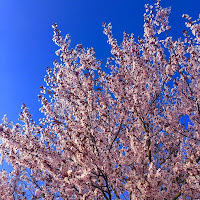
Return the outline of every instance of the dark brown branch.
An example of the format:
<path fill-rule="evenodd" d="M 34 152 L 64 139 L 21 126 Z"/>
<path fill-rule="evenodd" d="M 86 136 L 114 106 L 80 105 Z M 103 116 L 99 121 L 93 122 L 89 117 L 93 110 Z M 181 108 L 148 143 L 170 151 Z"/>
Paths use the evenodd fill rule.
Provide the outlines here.
<path fill-rule="evenodd" d="M 200 160 L 200 155 L 196 160 L 197 164 Z"/>
<path fill-rule="evenodd" d="M 181 195 L 182 194 L 181 191 L 171 200 L 175 200 L 178 199 Z"/>
<path fill-rule="evenodd" d="M 105 190 L 104 191 L 102 186 L 100 186 L 92 184 L 90 185 L 93 187 L 99 189 L 102 193 L 106 200 L 111 200 L 107 197 L 106 193 L 107 193 Z"/>
<path fill-rule="evenodd" d="M 120 126 L 117 133 L 116 133 L 114 138 L 110 146 L 109 151 L 110 153 L 110 149 L 111 150 L 114 143 L 118 136 L 120 132 L 123 121 L 123 120 L 122 118 L 120 125 Z"/>

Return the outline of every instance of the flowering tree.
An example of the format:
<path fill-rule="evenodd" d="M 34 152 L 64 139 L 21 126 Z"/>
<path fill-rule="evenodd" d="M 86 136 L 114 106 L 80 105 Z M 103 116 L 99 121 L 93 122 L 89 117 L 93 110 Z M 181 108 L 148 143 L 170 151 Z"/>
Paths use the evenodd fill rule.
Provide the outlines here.
<path fill-rule="evenodd" d="M 3 169 L 0 174 L 0 195 L 2 200 L 17 199 L 108 199 L 141 199 L 145 200 L 182 199 L 200 199 L 200 77 L 200 26 L 197 21 L 192 21 L 188 15 L 182 15 L 187 19 L 186 26 L 190 28 L 193 35 L 184 30 L 183 34 L 184 38 L 173 41 L 171 36 L 163 40 L 158 40 L 158 34 L 170 30 L 168 24 L 169 8 L 162 8 L 158 0 L 154 7 L 146 5 L 146 12 L 144 16 L 144 37 L 136 41 L 133 35 L 124 34 L 123 43 L 119 46 L 113 37 L 111 24 L 103 24 L 105 34 L 107 35 L 113 57 L 108 59 L 106 66 L 111 70 L 108 74 L 101 67 L 102 63 L 95 58 L 94 48 L 86 49 L 79 45 L 74 49 L 69 49 L 70 41 L 69 35 L 64 39 L 61 35 L 56 24 L 53 25 L 54 31 L 53 41 L 61 48 L 55 53 L 60 56 L 61 62 L 54 61 L 54 69 L 48 68 L 46 79 L 47 87 L 41 87 L 42 92 L 39 96 L 42 103 L 41 111 L 45 115 L 38 126 L 33 120 L 24 103 L 20 118 L 24 125 L 14 125 L 5 118 L 0 128 L 1 138 L 0 149 L 2 162 L 6 161 L 12 165 L 13 169 L 9 174 Z"/>

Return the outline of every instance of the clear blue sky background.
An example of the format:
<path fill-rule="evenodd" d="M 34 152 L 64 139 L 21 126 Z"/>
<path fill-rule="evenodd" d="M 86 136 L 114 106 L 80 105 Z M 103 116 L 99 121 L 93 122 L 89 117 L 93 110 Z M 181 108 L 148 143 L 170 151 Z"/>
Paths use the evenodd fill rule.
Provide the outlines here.
<path fill-rule="evenodd" d="M 114 36 L 121 43 L 124 31 L 130 33 L 134 33 L 136 37 L 143 35 L 143 25 L 144 3 L 154 4 L 155 0 L 0 0 L 0 118 L 7 114 L 8 119 L 17 123 L 18 115 L 23 102 L 29 107 L 34 119 L 37 121 L 41 116 L 39 111 L 40 103 L 37 96 L 40 92 L 40 86 L 45 84 L 43 80 L 46 73 L 46 67 L 53 67 L 53 61 L 57 58 L 54 52 L 59 48 L 52 42 L 53 30 L 51 26 L 54 22 L 58 23 L 60 29 L 63 35 L 70 34 L 72 41 L 72 48 L 77 44 L 83 44 L 84 47 L 95 47 L 97 58 L 105 60 L 110 54 L 110 47 L 107 43 L 107 38 L 103 33 L 102 22 L 112 23 Z M 176 39 L 180 36 L 184 27 L 185 20 L 181 17 L 184 14 L 188 14 L 194 19 L 198 18 L 200 11 L 200 0 L 162 0 L 161 5 L 164 7 L 172 6 L 172 12 L 170 18 L 170 23 L 172 30 L 169 34 Z"/>

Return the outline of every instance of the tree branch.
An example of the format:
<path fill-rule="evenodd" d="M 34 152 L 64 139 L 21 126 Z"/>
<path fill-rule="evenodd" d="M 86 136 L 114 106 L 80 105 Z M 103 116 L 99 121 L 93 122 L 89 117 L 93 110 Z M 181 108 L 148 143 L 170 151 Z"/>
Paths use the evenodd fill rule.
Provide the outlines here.
<path fill-rule="evenodd" d="M 123 120 L 122 118 L 120 125 L 120 126 L 117 133 L 116 134 L 110 146 L 109 151 L 110 153 L 110 149 L 111 150 L 114 143 L 118 136 L 120 132 L 123 121 Z"/>
<path fill-rule="evenodd" d="M 181 195 L 182 194 L 181 191 L 171 200 L 175 200 L 178 199 Z"/>

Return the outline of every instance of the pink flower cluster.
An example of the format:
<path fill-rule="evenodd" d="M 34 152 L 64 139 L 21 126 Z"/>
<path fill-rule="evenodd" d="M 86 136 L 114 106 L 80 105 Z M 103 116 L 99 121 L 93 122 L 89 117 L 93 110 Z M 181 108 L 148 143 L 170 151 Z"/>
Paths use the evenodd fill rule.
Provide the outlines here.
<path fill-rule="evenodd" d="M 47 87 L 41 86 L 41 93 L 39 97 L 42 103 L 41 112 L 45 114 L 38 125 L 34 122 L 25 104 L 23 104 L 19 119 L 24 123 L 14 125 L 5 118 L 0 126 L 1 141 L 0 146 L 1 161 L 10 163 L 14 169 L 8 174 L 4 169 L 0 174 L 0 199 L 6 200 L 23 199 L 85 199 L 130 199 L 134 200 L 195 199 L 200 199 L 200 58 L 199 37 L 200 27 L 197 21 L 192 22 L 188 15 L 184 15 L 188 21 L 186 25 L 191 29 L 193 36 L 189 36 L 187 30 L 183 31 L 183 39 L 174 40 L 170 37 L 160 41 L 157 35 L 170 30 L 168 20 L 170 9 L 161 7 L 159 1 L 154 6 L 146 5 L 144 32 L 143 38 L 135 39 L 133 34 L 129 35 L 125 32 L 121 46 L 113 36 L 111 24 L 103 24 L 105 33 L 111 46 L 112 57 L 108 59 L 106 66 L 112 71 L 109 75 L 101 68 L 102 64 L 95 56 L 94 48 L 86 49 L 80 44 L 74 48 L 70 48 L 70 38 L 67 34 L 65 40 L 61 35 L 57 25 L 53 24 L 54 32 L 53 41 L 61 48 L 55 53 L 60 57 L 61 63 L 55 60 L 53 69 L 48 68 L 46 78 Z"/>

